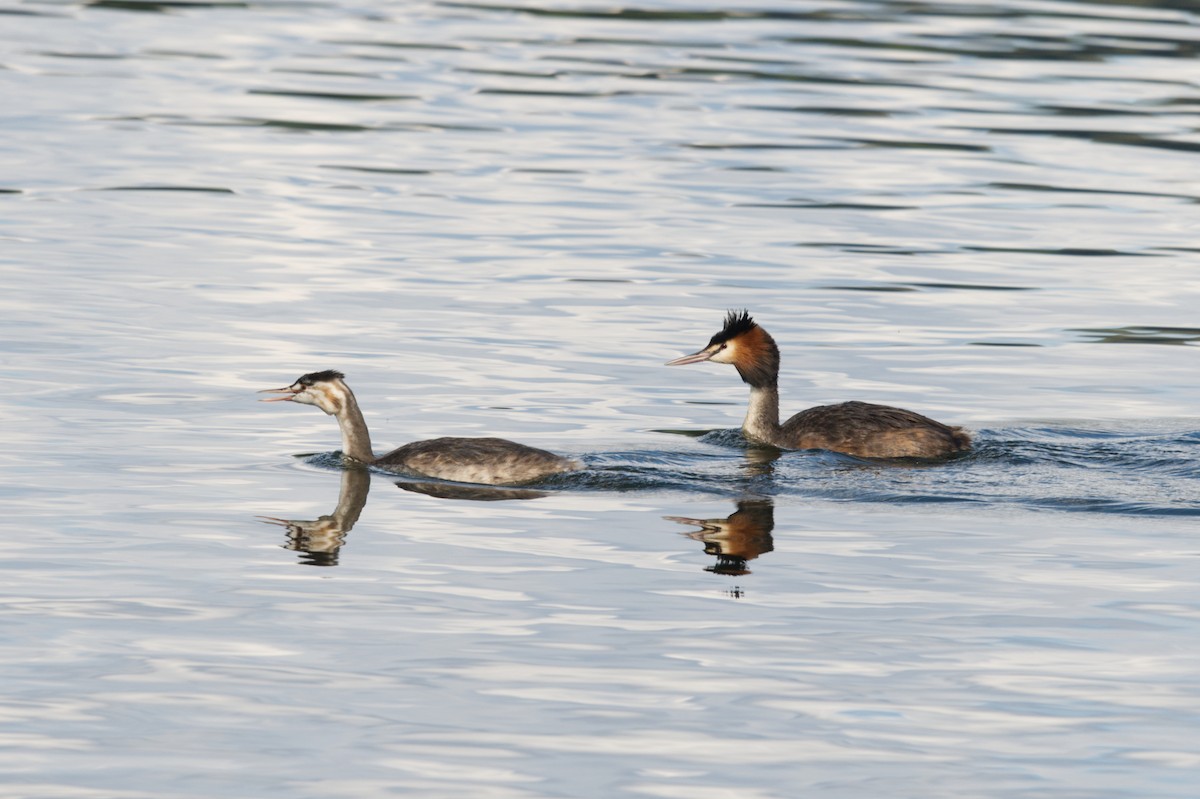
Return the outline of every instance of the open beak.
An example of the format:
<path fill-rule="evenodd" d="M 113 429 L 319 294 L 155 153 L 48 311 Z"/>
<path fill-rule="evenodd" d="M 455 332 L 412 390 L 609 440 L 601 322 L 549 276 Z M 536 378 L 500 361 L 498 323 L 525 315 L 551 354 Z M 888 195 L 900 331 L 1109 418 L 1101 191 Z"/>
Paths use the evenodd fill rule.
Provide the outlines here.
<path fill-rule="evenodd" d="M 285 396 L 279 396 L 261 399 L 259 401 L 267 402 L 292 401 L 295 396 L 300 390 L 290 386 L 282 388 L 262 390 L 256 393 L 280 394 Z"/>
<path fill-rule="evenodd" d="M 669 366 L 697 363 L 709 360 L 715 353 L 707 348 L 692 354 L 683 356 L 665 363 Z"/>

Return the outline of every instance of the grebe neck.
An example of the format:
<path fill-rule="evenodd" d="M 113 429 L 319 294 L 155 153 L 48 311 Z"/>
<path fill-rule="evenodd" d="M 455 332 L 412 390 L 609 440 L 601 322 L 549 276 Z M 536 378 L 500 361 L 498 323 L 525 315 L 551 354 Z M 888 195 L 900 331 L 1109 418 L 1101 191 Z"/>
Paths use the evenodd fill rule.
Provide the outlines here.
<path fill-rule="evenodd" d="M 336 414 L 342 436 L 342 450 L 344 455 L 363 463 L 373 463 L 376 459 L 371 446 L 369 432 L 363 416 L 354 395 L 347 387 L 342 403 Z"/>
<path fill-rule="evenodd" d="M 742 379 L 750 388 L 750 400 L 742 430 L 746 437 L 766 444 L 778 444 L 782 436 L 779 418 L 778 376 L 780 368 L 780 354 L 774 339 L 762 328 L 756 327 L 746 335 L 734 364 Z"/>
<path fill-rule="evenodd" d="M 752 385 L 747 413 L 742 428 L 745 437 L 767 444 L 775 444 L 780 437 L 781 431 L 779 420 L 779 398 L 777 384 L 772 383 L 764 385 Z"/>

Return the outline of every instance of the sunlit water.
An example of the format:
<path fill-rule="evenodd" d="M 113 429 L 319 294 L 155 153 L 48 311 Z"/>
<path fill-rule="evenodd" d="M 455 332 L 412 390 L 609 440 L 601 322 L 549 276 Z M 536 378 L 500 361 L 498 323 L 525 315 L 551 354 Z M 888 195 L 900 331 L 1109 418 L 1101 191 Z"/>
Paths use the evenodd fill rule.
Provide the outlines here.
<path fill-rule="evenodd" d="M 1200 427 L 1197 423 L 1200 158 L 1200 28 L 1188 2 L 869 2 L 427 3 L 13 2 L 0 6 L 0 243 L 0 496 L 5 510 L 0 795 L 16 797 L 385 797 L 789 799 L 797 797 L 1195 797 L 1200 604 Z M 707 342 L 727 308 L 748 307 L 783 347 L 783 413 L 851 398 L 898 404 L 971 429 L 976 451 L 944 464 L 876 464 L 832 454 L 750 448 L 737 432 L 747 392 L 729 367 L 660 365 Z M 498 492 L 341 468 L 335 422 L 312 408 L 256 404 L 254 392 L 327 367 L 347 372 L 381 449 L 431 435 L 501 435 L 584 459 L 588 469 L 525 490 Z"/>

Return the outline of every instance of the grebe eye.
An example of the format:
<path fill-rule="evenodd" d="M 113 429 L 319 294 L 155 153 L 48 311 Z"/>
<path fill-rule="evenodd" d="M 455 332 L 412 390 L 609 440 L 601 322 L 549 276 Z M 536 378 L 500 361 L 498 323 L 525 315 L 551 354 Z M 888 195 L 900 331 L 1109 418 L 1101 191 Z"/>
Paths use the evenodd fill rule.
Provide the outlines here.
<path fill-rule="evenodd" d="M 718 351 L 727 349 L 727 343 L 721 343 L 721 344 Z"/>

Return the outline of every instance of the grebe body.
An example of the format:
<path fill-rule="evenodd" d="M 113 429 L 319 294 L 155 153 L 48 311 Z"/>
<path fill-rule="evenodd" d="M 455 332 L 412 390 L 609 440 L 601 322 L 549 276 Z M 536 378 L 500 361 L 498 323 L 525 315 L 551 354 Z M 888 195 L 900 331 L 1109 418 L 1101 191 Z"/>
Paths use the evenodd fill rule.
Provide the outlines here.
<path fill-rule="evenodd" d="M 581 469 L 583 464 L 545 450 L 498 438 L 441 437 L 406 444 L 376 459 L 371 465 L 383 468 L 396 468 L 421 475 L 460 482 L 499 485 L 531 483 L 552 475 Z"/>
<path fill-rule="evenodd" d="M 315 406 L 337 418 L 342 435 L 344 456 L 355 461 L 386 470 L 451 481 L 497 485 L 523 484 L 582 468 L 581 462 L 540 449 L 499 438 L 469 438 L 445 437 L 409 443 L 378 457 L 373 452 L 367 427 L 355 396 L 344 381 L 344 375 L 338 371 L 328 370 L 304 375 L 287 387 L 260 392 L 280 395 L 262 401 L 288 401 Z"/>
<path fill-rule="evenodd" d="M 731 312 L 727 315 L 723 329 L 713 336 L 708 345 L 698 352 L 671 361 L 666 365 L 680 365 L 708 361 L 732 364 L 751 389 L 749 407 L 741 430 L 748 439 L 786 449 L 823 449 L 866 458 L 938 458 L 969 450 L 970 436 L 960 428 L 943 424 L 920 414 L 900 408 L 854 401 L 811 408 L 800 412 L 780 425 L 779 418 L 778 377 L 780 354 L 774 339 L 745 312 Z"/>

